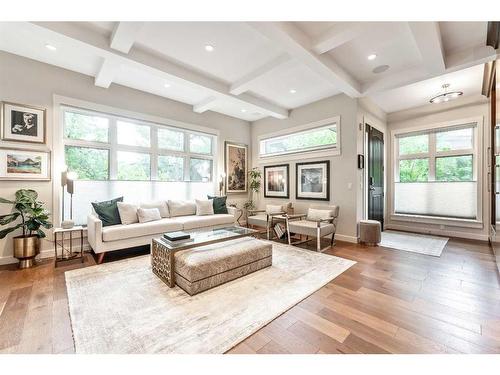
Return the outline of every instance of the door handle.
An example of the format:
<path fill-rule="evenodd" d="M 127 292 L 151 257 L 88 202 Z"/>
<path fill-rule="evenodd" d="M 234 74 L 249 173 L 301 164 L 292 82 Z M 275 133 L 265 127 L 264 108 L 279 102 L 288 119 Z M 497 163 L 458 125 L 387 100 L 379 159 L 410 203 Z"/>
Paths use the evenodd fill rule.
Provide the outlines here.
<path fill-rule="evenodd" d="M 375 191 L 375 187 L 371 186 L 369 186 L 369 190 L 371 191 Z"/>

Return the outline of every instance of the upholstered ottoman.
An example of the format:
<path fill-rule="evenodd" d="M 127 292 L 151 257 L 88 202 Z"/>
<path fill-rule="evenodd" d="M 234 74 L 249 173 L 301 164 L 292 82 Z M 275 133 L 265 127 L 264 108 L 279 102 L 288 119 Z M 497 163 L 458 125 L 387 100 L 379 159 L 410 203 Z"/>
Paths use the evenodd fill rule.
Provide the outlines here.
<path fill-rule="evenodd" d="M 380 222 L 373 220 L 360 220 L 360 242 L 369 245 L 374 246 L 378 245 L 381 241 L 381 226 Z"/>
<path fill-rule="evenodd" d="M 194 295 L 201 292 L 243 276 L 272 265 L 272 244 L 267 242 L 252 238 L 243 238 L 194 248 L 177 252 L 174 256 L 175 272 L 175 283 L 190 295 Z"/>

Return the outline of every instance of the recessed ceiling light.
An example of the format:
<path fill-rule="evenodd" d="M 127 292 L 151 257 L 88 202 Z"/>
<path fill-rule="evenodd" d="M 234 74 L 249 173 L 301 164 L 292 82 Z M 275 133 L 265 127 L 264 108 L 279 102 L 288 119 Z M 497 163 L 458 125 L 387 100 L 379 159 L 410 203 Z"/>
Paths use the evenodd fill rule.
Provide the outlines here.
<path fill-rule="evenodd" d="M 291 89 L 288 91 L 292 94 L 295 94 L 297 91 L 295 89 Z"/>
<path fill-rule="evenodd" d="M 373 60 L 377 58 L 377 55 L 375 54 L 371 54 L 367 57 L 369 61 L 370 60 Z"/>
<path fill-rule="evenodd" d="M 375 67 L 372 71 L 373 73 L 378 74 L 382 73 L 388 70 L 389 69 L 389 65 L 382 65 Z"/>
<path fill-rule="evenodd" d="M 242 114 L 243 113 L 247 112 L 247 110 L 245 109 L 241 109 Z"/>
<path fill-rule="evenodd" d="M 57 50 L 58 49 L 54 46 L 50 44 L 46 44 L 45 47 L 50 50 L 53 51 Z"/>
<path fill-rule="evenodd" d="M 211 52 L 214 51 L 215 47 L 214 49 L 214 46 L 210 45 L 205 45 L 205 49 L 207 52 Z"/>
<path fill-rule="evenodd" d="M 165 88 L 169 88 L 171 85 L 169 83 L 165 83 L 164 86 Z"/>

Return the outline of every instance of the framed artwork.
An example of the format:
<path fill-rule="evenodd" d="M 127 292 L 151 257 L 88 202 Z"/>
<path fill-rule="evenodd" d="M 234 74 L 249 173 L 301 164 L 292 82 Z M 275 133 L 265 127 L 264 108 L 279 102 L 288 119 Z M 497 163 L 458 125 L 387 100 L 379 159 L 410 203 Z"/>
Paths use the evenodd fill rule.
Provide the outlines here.
<path fill-rule="evenodd" d="M 289 198 L 289 164 L 284 165 L 264 166 L 264 197 L 273 198 Z"/>
<path fill-rule="evenodd" d="M 226 184 L 226 194 L 235 193 L 247 193 L 248 153 L 248 146 L 243 144 L 234 143 L 226 141 L 225 144 L 225 162 Z"/>
<path fill-rule="evenodd" d="M 45 109 L 13 103 L 3 102 L 2 105 L 2 114 L 1 139 L 7 141 L 24 142 L 45 144 L 46 140 L 46 111 Z"/>
<path fill-rule="evenodd" d="M 0 149 L 0 180 L 41 180 L 48 181 L 51 179 L 50 170 L 50 152 L 39 151 L 20 149 Z"/>
<path fill-rule="evenodd" d="M 329 177 L 330 167 L 330 161 L 324 161 L 301 163 L 296 163 L 296 199 L 320 200 L 329 201 L 330 199 L 330 181 Z"/>

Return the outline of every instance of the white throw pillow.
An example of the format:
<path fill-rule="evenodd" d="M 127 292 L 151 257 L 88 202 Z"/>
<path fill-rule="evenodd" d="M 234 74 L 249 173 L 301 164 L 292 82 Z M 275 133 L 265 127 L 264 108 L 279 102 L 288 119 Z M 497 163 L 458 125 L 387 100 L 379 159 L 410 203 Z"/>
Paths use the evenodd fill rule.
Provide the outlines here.
<path fill-rule="evenodd" d="M 196 206 L 196 215 L 200 216 L 205 215 L 214 215 L 213 202 L 213 200 L 195 200 Z"/>
<path fill-rule="evenodd" d="M 326 220 L 332 217 L 332 212 L 331 210 L 327 210 L 315 209 L 310 208 L 308 209 L 307 218 L 309 220 L 315 221 L 320 220 Z"/>
<path fill-rule="evenodd" d="M 170 214 L 171 217 L 182 216 L 195 215 L 196 213 L 196 206 L 195 202 L 191 201 L 182 201 L 180 200 L 176 201 L 172 200 L 168 200 L 168 206 Z"/>
<path fill-rule="evenodd" d="M 132 204 L 121 202 L 117 202 L 117 206 L 122 224 L 127 224 L 125 225 L 136 223 L 139 221 L 137 215 L 137 206 Z"/>
<path fill-rule="evenodd" d="M 170 216 L 168 206 L 166 201 L 156 201 L 154 202 L 145 202 L 140 204 L 140 208 L 150 209 L 151 208 L 157 208 L 159 211 L 162 218 L 167 218 Z"/>
<path fill-rule="evenodd" d="M 137 215 L 140 223 L 144 223 L 152 221 L 160 220 L 161 218 L 160 212 L 158 208 L 139 208 L 137 211 Z"/>
<path fill-rule="evenodd" d="M 282 212 L 284 212 L 283 207 L 280 205 L 266 205 L 266 213 L 269 214 L 274 214 Z"/>

